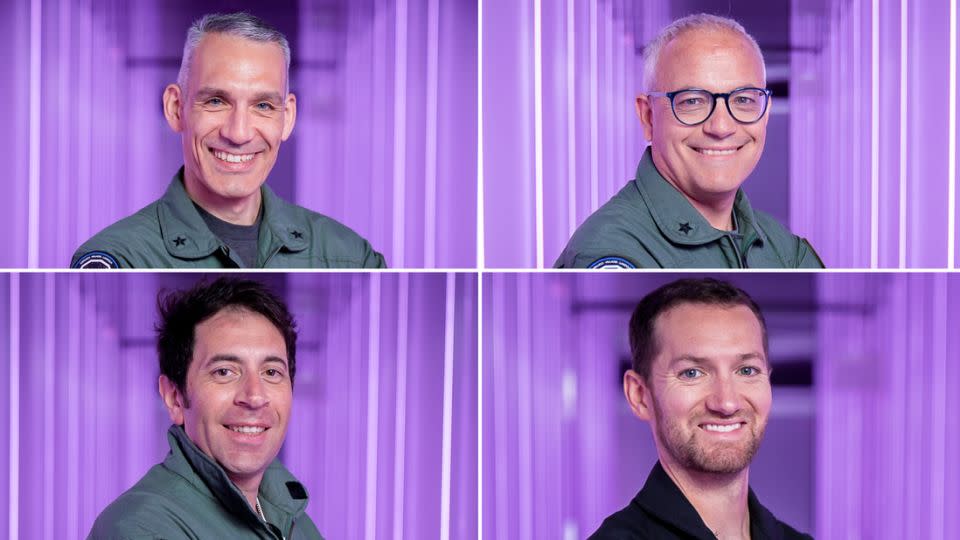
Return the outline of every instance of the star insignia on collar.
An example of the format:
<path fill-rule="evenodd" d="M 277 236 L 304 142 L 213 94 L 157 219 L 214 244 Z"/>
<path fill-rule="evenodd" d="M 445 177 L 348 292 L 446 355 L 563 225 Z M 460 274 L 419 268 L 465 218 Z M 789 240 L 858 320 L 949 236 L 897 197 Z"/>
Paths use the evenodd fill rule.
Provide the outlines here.
<path fill-rule="evenodd" d="M 679 229 L 680 232 L 686 235 L 692 230 L 692 228 L 689 223 L 690 222 L 684 222 L 680 224 Z"/>
<path fill-rule="evenodd" d="M 185 244 L 186 240 L 185 238 L 181 236 L 177 236 L 173 241 L 174 241 L 175 245 L 179 247 Z"/>
<path fill-rule="evenodd" d="M 303 235 L 303 233 L 297 230 L 295 230 L 291 233 L 294 238 L 298 239 L 302 239 Z"/>

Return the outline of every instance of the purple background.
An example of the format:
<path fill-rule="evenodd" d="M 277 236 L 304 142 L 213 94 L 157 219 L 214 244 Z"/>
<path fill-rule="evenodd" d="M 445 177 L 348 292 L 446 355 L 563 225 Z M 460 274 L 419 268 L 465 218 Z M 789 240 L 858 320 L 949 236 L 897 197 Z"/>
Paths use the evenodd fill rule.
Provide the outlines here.
<path fill-rule="evenodd" d="M 299 322 L 298 370 L 293 413 L 280 459 L 306 486 L 311 496 L 308 512 L 327 538 L 436 538 L 448 530 L 450 538 L 473 538 L 477 529 L 477 276 L 465 274 L 339 274 L 256 275 L 282 293 Z M 11 538 L 79 538 L 85 536 L 99 511 L 166 455 L 169 418 L 157 393 L 158 368 L 154 348 L 155 299 L 157 290 L 189 286 L 197 275 L 168 274 L 52 274 L 0 275 L 0 345 L 10 357 L 3 379 L 4 413 L 0 417 L 0 487 L 0 536 Z"/>
<path fill-rule="evenodd" d="M 550 267 L 577 226 L 633 177 L 646 144 L 632 102 L 642 87 L 642 47 L 674 18 L 701 11 L 737 18 L 758 41 L 766 57 L 768 84 L 775 91 L 765 150 L 757 168 L 743 186 L 754 204 L 812 243 L 828 267 L 954 267 L 957 223 L 950 199 L 957 174 L 950 167 L 951 145 L 950 85 L 950 0 L 924 2 L 884 1 L 874 19 L 871 0 L 740 0 L 731 3 L 708 0 L 599 0 L 595 2 L 486 0 L 482 7 L 482 73 L 484 228 L 485 266 L 496 268 Z"/>
<path fill-rule="evenodd" d="M 763 446 L 751 466 L 750 482 L 762 502 L 782 520 L 819 538 L 955 538 L 960 536 L 960 519 L 953 510 L 960 507 L 960 436 L 955 428 L 959 404 L 960 371 L 948 368 L 960 360 L 960 339 L 954 330 L 960 321 L 960 276 L 937 274 L 750 274 L 719 275 L 746 289 L 763 307 L 769 328 L 774 390 L 773 406 Z M 621 374 L 629 365 L 628 319 L 637 301 L 654 288 L 679 277 L 674 274 L 552 274 L 496 274 L 483 276 L 483 538 L 585 538 L 597 528 L 604 517 L 625 506 L 640 489 L 657 457 L 648 426 L 632 415 L 623 398 Z"/>
<path fill-rule="evenodd" d="M 292 47 L 291 83 L 300 107 L 292 138 L 283 145 L 268 184 L 284 198 L 340 220 L 368 239 L 392 267 L 476 267 L 477 61 L 477 9 L 476 0 L 286 0 L 271 2 L 212 0 L 5 0 L 0 40 L 10 62 L 10 76 L 0 80 L 0 92 L 10 107 L 7 128 L 0 137 L 7 154 L 2 174 L 9 189 L 0 206 L 7 243 L 0 256 L 0 267 L 65 267 L 76 247 L 102 228 L 159 198 L 183 160 L 179 136 L 169 129 L 160 109 L 162 89 L 176 78 L 187 26 L 205 12 L 245 9 L 266 19 L 287 35 Z"/>

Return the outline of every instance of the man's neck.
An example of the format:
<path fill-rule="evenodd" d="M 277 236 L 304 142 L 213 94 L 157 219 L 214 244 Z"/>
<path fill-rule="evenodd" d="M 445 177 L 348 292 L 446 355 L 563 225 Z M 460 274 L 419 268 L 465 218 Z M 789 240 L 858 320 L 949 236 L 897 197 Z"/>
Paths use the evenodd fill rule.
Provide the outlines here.
<path fill-rule="evenodd" d="M 688 200 L 691 204 L 708 222 L 713 228 L 723 231 L 729 231 L 733 230 L 733 220 L 732 215 L 735 195 L 721 201 L 718 201 L 714 204 L 704 204 L 690 197 L 685 195 Z"/>
<path fill-rule="evenodd" d="M 707 526 L 719 539 L 750 539 L 750 519 L 748 505 L 749 484 L 748 479 L 748 469 L 729 474 L 716 474 L 691 471 L 666 460 L 661 455 L 661 464 L 667 474 L 695 509 Z"/>
<path fill-rule="evenodd" d="M 237 477 L 228 473 L 228 477 L 240 490 L 243 494 L 253 512 L 259 516 L 257 509 L 259 488 L 263 477 L 263 473 L 250 477 Z"/>
<path fill-rule="evenodd" d="M 210 214 L 223 221 L 236 225 L 250 226 L 254 224 L 259 214 L 262 200 L 260 189 L 255 190 L 249 197 L 229 198 L 222 197 L 205 188 L 202 183 L 194 179 L 185 170 L 184 179 L 184 187 L 190 199 Z"/>

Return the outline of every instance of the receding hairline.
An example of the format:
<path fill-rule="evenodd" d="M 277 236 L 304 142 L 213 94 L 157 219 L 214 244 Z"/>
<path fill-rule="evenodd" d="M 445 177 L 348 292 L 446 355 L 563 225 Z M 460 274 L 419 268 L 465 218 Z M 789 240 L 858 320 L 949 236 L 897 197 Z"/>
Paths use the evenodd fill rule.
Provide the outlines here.
<path fill-rule="evenodd" d="M 766 68 L 763 53 L 755 38 L 746 31 L 736 20 L 722 17 L 704 14 L 697 14 L 688 16 L 677 20 L 665 27 L 648 43 L 643 52 L 643 86 L 646 91 L 653 91 L 660 67 L 660 61 L 664 50 L 681 39 L 693 34 L 714 34 L 738 37 L 741 44 L 755 53 L 760 65 L 762 83 L 766 85 Z"/>

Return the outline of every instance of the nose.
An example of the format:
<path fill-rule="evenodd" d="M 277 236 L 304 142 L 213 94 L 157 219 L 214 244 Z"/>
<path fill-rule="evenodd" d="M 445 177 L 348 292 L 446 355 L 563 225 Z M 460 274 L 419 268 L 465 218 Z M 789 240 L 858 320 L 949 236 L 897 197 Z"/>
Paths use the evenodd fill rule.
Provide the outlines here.
<path fill-rule="evenodd" d="M 243 107 L 235 107 L 230 111 L 229 116 L 221 127 L 220 134 L 226 140 L 235 145 L 240 146 L 250 141 L 254 136 L 252 123 L 249 111 Z"/>
<path fill-rule="evenodd" d="M 741 398 L 740 394 L 737 390 L 735 381 L 729 376 L 717 377 L 712 383 L 709 394 L 706 401 L 706 408 L 716 414 L 723 416 L 732 416 L 741 410 L 742 406 Z"/>
<path fill-rule="evenodd" d="M 265 386 L 258 373 L 245 373 L 240 382 L 240 387 L 235 397 L 235 404 L 241 406 L 252 409 L 262 408 L 269 403 L 269 398 L 266 392 Z"/>
<path fill-rule="evenodd" d="M 737 123 L 730 114 L 727 106 L 726 99 L 717 98 L 714 110 L 710 117 L 702 125 L 705 133 L 716 138 L 725 138 L 734 134 L 737 129 Z"/>

